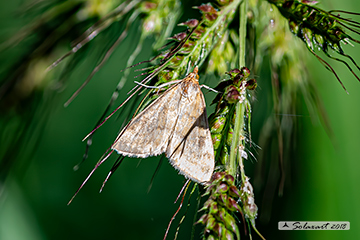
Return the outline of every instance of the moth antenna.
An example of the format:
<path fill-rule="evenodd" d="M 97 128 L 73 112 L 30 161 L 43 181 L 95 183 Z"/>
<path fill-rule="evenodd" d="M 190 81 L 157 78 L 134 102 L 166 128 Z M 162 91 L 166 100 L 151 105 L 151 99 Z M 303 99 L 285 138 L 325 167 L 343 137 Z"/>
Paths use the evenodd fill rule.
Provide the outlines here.
<path fill-rule="evenodd" d="M 220 92 L 206 85 L 200 85 L 200 88 L 204 87 L 205 88 L 208 90 L 212 91 L 216 93 L 218 93 Z"/>

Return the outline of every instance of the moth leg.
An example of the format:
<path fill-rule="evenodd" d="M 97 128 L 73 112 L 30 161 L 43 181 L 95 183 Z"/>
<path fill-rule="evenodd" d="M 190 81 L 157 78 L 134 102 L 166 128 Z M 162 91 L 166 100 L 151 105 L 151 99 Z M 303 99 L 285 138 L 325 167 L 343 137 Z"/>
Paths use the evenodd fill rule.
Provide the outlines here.
<path fill-rule="evenodd" d="M 204 87 L 205 88 L 216 93 L 218 93 L 220 92 L 206 85 L 200 85 L 200 88 Z"/>

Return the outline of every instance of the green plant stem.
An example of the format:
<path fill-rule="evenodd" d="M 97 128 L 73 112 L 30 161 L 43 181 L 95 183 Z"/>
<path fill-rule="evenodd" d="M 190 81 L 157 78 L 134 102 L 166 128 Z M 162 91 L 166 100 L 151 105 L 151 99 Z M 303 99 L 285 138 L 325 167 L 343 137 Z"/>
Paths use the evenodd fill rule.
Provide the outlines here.
<path fill-rule="evenodd" d="M 244 118 L 245 108 L 244 101 L 240 101 L 236 103 L 236 116 L 234 129 L 231 146 L 230 153 L 229 162 L 227 168 L 228 173 L 236 177 L 236 170 L 237 166 L 236 162 L 236 155 L 237 153 L 241 155 L 238 148 L 239 144 L 239 138 L 242 134 L 242 130 L 244 125 Z M 245 50 L 246 36 L 246 24 L 247 18 L 246 14 L 247 8 L 247 0 L 244 0 L 240 5 L 240 17 L 239 40 L 239 68 L 245 66 L 245 56 L 246 48 Z M 242 161 L 241 157 L 239 161 Z"/>
<path fill-rule="evenodd" d="M 239 33 L 239 68 L 240 68 L 246 65 L 245 60 L 246 47 L 245 49 L 246 43 L 246 35 L 247 15 L 247 0 L 243 0 L 241 4 L 240 5 L 240 17 L 239 22 L 240 20 Z"/>
<path fill-rule="evenodd" d="M 236 174 L 236 170 L 237 166 L 236 161 L 236 156 L 239 151 L 238 150 L 239 142 L 239 138 L 241 134 L 244 122 L 243 120 L 244 118 L 245 107 L 243 103 L 244 102 L 237 102 L 236 105 L 236 117 L 234 129 L 231 146 L 230 153 L 229 165 L 227 169 L 229 174 L 233 175 L 234 177 Z"/>
<path fill-rule="evenodd" d="M 239 164 L 240 170 L 240 174 L 241 182 L 245 182 L 246 180 L 246 178 L 243 161 L 241 153 L 240 152 L 237 156 L 237 159 Z"/>

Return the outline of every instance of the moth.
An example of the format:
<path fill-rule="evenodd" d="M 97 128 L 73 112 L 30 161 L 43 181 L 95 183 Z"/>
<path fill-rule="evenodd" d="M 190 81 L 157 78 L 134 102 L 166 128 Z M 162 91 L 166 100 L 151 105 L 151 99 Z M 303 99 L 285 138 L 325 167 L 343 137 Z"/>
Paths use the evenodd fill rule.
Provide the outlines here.
<path fill-rule="evenodd" d="M 210 180 L 214 170 L 214 154 L 213 145 L 207 118 L 205 101 L 199 85 L 198 67 L 195 67 L 192 73 L 188 74 L 185 78 L 167 90 L 134 118 L 131 121 L 120 133 L 111 148 L 123 156 L 145 158 L 149 156 L 155 156 L 164 153 L 174 168 L 187 178 L 199 183 L 204 184 Z"/>

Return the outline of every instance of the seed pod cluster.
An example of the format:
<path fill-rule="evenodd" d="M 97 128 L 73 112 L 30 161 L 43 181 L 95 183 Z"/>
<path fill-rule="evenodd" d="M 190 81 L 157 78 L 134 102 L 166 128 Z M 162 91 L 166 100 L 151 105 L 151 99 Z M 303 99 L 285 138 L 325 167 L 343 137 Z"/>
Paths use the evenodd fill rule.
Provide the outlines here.
<path fill-rule="evenodd" d="M 289 25 L 292 32 L 303 40 L 309 47 L 313 49 L 315 45 L 324 51 L 328 51 L 328 46 L 339 53 L 344 53 L 340 46 L 340 41 L 349 39 L 353 40 L 352 37 L 345 33 L 344 29 L 341 27 L 341 23 L 339 18 L 325 11 L 305 3 L 294 1 L 286 1 L 276 5 L 284 17 L 285 16 L 289 21 Z"/>
<path fill-rule="evenodd" d="M 360 82 L 360 79 L 353 71 L 346 61 L 333 57 L 329 52 L 329 48 L 333 50 L 337 53 L 347 58 L 360 70 L 360 68 L 353 58 L 345 53 L 341 47 L 341 43 L 347 44 L 351 44 L 350 41 L 360 43 L 360 41 L 355 39 L 346 33 L 345 28 L 357 34 L 360 34 L 356 29 L 360 27 L 360 23 L 349 19 L 344 18 L 339 15 L 335 15 L 331 12 L 337 12 L 333 11 L 328 12 L 314 6 L 315 1 L 295 1 L 273 0 L 267 0 L 276 6 L 280 12 L 288 21 L 291 32 L 303 41 L 309 50 L 313 54 L 334 73 L 340 83 L 341 83 L 335 72 L 331 69 L 330 65 L 318 56 L 316 55 L 315 50 L 318 49 L 325 53 L 330 58 L 343 63 Z M 349 11 L 348 14 L 352 14 Z"/>
<path fill-rule="evenodd" d="M 215 154 L 215 158 L 219 165 L 226 165 L 228 161 L 232 139 L 235 117 L 235 103 L 239 102 L 246 102 L 246 89 L 256 89 L 256 80 L 252 79 L 248 80 L 250 73 L 249 69 L 245 67 L 241 69 L 234 69 L 228 72 L 230 79 L 222 82 L 215 88 L 221 92 L 214 99 L 213 103 L 218 103 L 215 112 L 209 117 L 211 136 L 212 134 L 213 143 Z"/>
<path fill-rule="evenodd" d="M 203 239 L 240 239 L 240 233 L 237 224 L 237 220 L 233 217 L 233 213 L 238 212 L 242 214 L 242 210 L 238 202 L 241 194 L 234 184 L 234 177 L 224 172 L 217 172 L 213 175 L 211 184 L 207 189 L 205 195 L 209 195 L 209 197 L 200 211 L 206 211 L 200 218 L 197 223 L 205 224 L 205 227 Z"/>
<path fill-rule="evenodd" d="M 236 7 L 241 1 L 222 1 L 218 5 L 218 9 L 209 3 L 194 7 L 200 11 L 201 15 L 201 19 L 191 19 L 177 25 L 187 27 L 187 30 L 176 34 L 169 39 L 173 40 L 167 45 L 172 46 L 165 50 L 156 58 L 159 62 L 154 68 L 161 66 L 166 66 L 158 75 L 157 85 L 166 82 L 177 79 L 186 72 L 189 66 L 197 65 L 200 66 L 221 39 L 224 37 L 225 31 L 232 20 L 234 16 Z"/>

